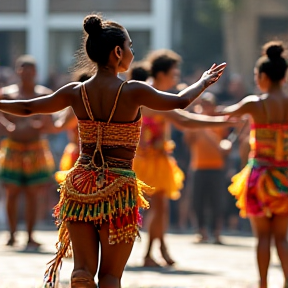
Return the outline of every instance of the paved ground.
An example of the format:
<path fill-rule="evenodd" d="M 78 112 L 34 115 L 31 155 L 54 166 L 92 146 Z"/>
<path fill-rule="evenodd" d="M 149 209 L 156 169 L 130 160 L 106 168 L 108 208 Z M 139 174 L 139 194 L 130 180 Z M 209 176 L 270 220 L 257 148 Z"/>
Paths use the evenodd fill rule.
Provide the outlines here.
<path fill-rule="evenodd" d="M 257 272 L 255 264 L 254 249 L 255 240 L 251 237 L 247 236 L 223 236 L 223 241 L 227 245 L 199 244 L 194 244 L 195 235 L 181 234 L 167 234 L 168 246 L 172 256 L 177 261 L 177 265 L 172 268 L 149 269 L 141 267 L 142 261 L 143 251 L 146 244 L 146 234 L 142 232 L 142 241 L 135 244 L 133 251 L 125 271 L 122 282 L 123 288 L 160 288 L 188 288 L 257 288 Z M 23 251 L 25 242 L 25 234 L 19 231 L 17 246 L 12 248 L 4 245 L 7 240 L 8 235 L 5 230 L 0 233 L 0 288 L 36 288 L 41 287 L 42 276 L 45 269 L 45 264 L 52 258 L 54 251 L 54 245 L 57 235 L 56 231 L 35 231 L 35 237 L 43 244 L 39 253 L 28 253 Z M 269 274 L 269 288 L 282 288 L 282 276 L 278 260 L 273 247 L 271 266 Z M 69 288 L 69 278 L 72 267 L 72 260 L 65 259 L 61 272 L 61 288 Z M 154 251 L 155 258 L 157 258 L 157 251 Z"/>

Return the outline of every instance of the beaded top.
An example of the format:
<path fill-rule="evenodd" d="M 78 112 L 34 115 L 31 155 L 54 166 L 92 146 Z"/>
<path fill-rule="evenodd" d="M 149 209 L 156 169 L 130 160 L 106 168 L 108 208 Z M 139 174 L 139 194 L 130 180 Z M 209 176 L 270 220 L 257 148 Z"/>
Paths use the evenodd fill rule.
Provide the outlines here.
<path fill-rule="evenodd" d="M 251 152 L 250 156 L 253 158 L 266 158 L 270 160 L 279 161 L 288 161 L 288 124 L 254 124 L 251 126 L 250 137 L 250 142 Z"/>
<path fill-rule="evenodd" d="M 80 157 L 84 154 L 92 157 L 92 161 L 95 166 L 94 157 L 98 151 L 102 161 L 103 166 L 105 161 L 102 151 L 102 148 L 107 149 L 120 147 L 126 149 L 135 153 L 139 142 L 141 131 L 142 118 L 130 123 L 115 123 L 111 122 L 117 106 L 117 104 L 121 90 L 125 82 L 123 82 L 119 88 L 116 96 L 114 105 L 110 114 L 109 120 L 107 122 L 101 121 L 95 121 L 92 113 L 84 82 L 81 87 L 81 92 L 86 111 L 90 119 L 88 120 L 78 120 L 78 127 L 80 143 Z"/>

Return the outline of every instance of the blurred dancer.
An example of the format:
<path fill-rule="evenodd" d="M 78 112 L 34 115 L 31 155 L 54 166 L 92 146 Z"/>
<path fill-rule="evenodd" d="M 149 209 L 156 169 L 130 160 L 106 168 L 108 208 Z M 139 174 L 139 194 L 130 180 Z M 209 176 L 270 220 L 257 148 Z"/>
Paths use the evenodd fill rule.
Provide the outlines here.
<path fill-rule="evenodd" d="M 221 244 L 220 235 L 223 218 L 222 216 L 224 207 L 223 202 L 225 187 L 225 158 L 228 154 L 231 147 L 231 142 L 225 142 L 229 145 L 223 145 L 223 141 L 228 135 L 228 128 L 217 127 L 215 128 L 209 128 L 201 129 L 201 133 L 198 131 L 186 130 L 185 135 L 185 139 L 191 150 L 192 155 L 188 180 L 188 185 L 192 190 L 192 201 L 195 214 L 197 221 L 200 236 L 197 242 L 202 243 L 208 242 L 209 238 L 207 229 L 208 219 L 210 219 L 210 224 L 214 239 L 214 244 Z M 212 116 L 216 114 L 216 100 L 215 95 L 209 92 L 204 92 L 201 96 L 199 106 L 202 114 L 208 115 Z"/>
<path fill-rule="evenodd" d="M 233 177 L 229 191 L 236 197 L 241 217 L 249 217 L 253 230 L 258 241 L 257 246 L 257 258 L 260 277 L 259 288 L 267 288 L 267 276 L 270 259 L 270 248 L 273 237 L 280 260 L 285 279 L 284 287 L 288 287 L 288 247 L 287 243 L 288 211 L 288 148 L 286 144 L 288 140 L 288 99 L 283 90 L 287 68 L 287 63 L 281 54 L 284 50 L 281 42 L 269 42 L 263 47 L 264 54 L 256 63 L 254 71 L 255 75 L 255 80 L 263 95 L 251 95 L 234 105 L 225 108 L 222 113 L 233 116 L 239 116 L 249 113 L 252 119 L 250 135 L 250 144 L 251 150 L 248 163 L 241 172 Z"/>
<path fill-rule="evenodd" d="M 10 237 L 6 245 L 13 246 L 15 242 L 15 235 L 17 223 L 18 199 L 21 192 L 24 192 L 25 198 L 26 221 L 28 236 L 27 245 L 27 249 L 37 249 L 40 244 L 35 241 L 32 236 L 33 229 L 36 222 L 37 208 L 38 205 L 37 200 L 40 190 L 47 189 L 45 186 L 51 178 L 54 168 L 54 162 L 53 157 L 50 151 L 48 141 L 43 136 L 43 131 L 50 121 L 50 116 L 33 116 L 24 119 L 16 116 L 6 115 L 1 117 L 7 127 L 7 138 L 1 142 L 1 148 L 3 155 L 0 161 L 0 177 L 6 191 L 7 207 L 7 213 L 10 232 Z M 2 99 L 25 100 L 33 98 L 51 93 L 51 90 L 43 86 L 36 85 L 36 63 L 33 57 L 29 55 L 22 55 L 16 62 L 16 72 L 19 78 L 19 83 L 2 88 Z"/>
<path fill-rule="evenodd" d="M 151 197 L 151 207 L 148 212 L 146 225 L 147 224 L 149 236 L 147 251 L 144 260 L 144 266 L 156 267 L 160 265 L 151 257 L 152 245 L 156 239 L 160 240 L 160 252 L 167 265 L 173 265 L 174 261 L 170 256 L 164 239 L 164 235 L 167 228 L 169 216 L 169 199 L 177 200 L 180 196 L 180 191 L 183 185 L 184 175 L 178 166 L 174 158 L 170 155 L 174 148 L 174 142 L 170 140 L 170 124 L 172 123 L 179 129 L 203 127 L 211 125 L 221 125 L 224 119 L 220 117 L 218 121 L 214 121 L 212 117 L 175 110 L 167 112 L 160 112 L 143 107 L 141 111 L 144 116 L 140 141 L 133 166 L 138 177 L 150 186 L 155 187 L 155 191 Z M 163 91 L 168 91 L 175 87 L 180 78 L 180 71 L 179 66 L 181 58 L 178 54 L 170 50 L 157 50 L 149 54 L 145 60 L 149 62 L 151 66 L 151 75 L 153 79 L 153 87 L 158 90 Z M 132 70 L 131 75 L 134 75 Z"/>

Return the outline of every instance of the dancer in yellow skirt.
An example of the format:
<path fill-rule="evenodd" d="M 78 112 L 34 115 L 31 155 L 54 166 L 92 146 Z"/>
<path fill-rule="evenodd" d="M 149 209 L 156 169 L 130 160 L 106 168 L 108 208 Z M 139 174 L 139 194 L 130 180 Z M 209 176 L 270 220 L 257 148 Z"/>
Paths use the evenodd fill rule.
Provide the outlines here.
<path fill-rule="evenodd" d="M 282 57 L 283 47 L 281 43 L 275 42 L 269 42 L 264 47 L 265 54 L 256 62 L 255 71 L 255 80 L 263 94 L 259 96 L 253 95 L 247 97 L 238 103 L 224 109 L 224 114 L 235 116 L 240 116 L 244 114 L 250 114 L 251 118 L 250 144 L 251 150 L 248 163 L 243 170 L 232 178 L 232 183 L 228 190 L 236 197 L 241 217 L 249 217 L 255 234 L 258 240 L 257 249 L 257 258 L 260 277 L 259 288 L 267 288 L 267 276 L 270 258 L 270 246 L 273 237 L 281 263 L 285 279 L 285 287 L 288 287 L 288 245 L 286 240 L 288 224 L 288 115 L 288 99 L 283 90 L 283 86 L 287 69 L 286 60 Z"/>
<path fill-rule="evenodd" d="M 151 257 L 151 251 L 154 240 L 158 239 L 160 242 L 160 251 L 164 260 L 167 265 L 173 265 L 174 261 L 169 255 L 164 237 L 165 232 L 167 228 L 169 216 L 169 199 L 176 200 L 180 197 L 180 191 L 183 186 L 184 174 L 178 166 L 176 161 L 171 155 L 174 148 L 174 142 L 170 140 L 170 124 L 173 123 L 178 129 L 191 128 L 197 128 L 211 126 L 227 125 L 220 116 L 217 121 L 216 118 L 203 115 L 198 115 L 191 113 L 184 113 L 180 111 L 159 112 L 144 107 L 142 108 L 143 120 L 142 131 L 140 141 L 133 166 L 137 176 L 147 184 L 156 188 L 151 196 L 151 207 L 148 213 L 146 223 L 149 236 L 147 251 L 144 258 L 144 266 L 155 267 L 160 265 Z M 167 91 L 172 89 L 177 85 L 180 78 L 180 72 L 179 65 L 181 58 L 178 54 L 170 50 L 164 50 L 152 51 L 143 63 L 142 70 L 147 67 L 147 61 L 150 65 L 151 74 L 153 81 L 152 86 L 158 90 Z M 136 71 L 140 71 L 141 65 L 132 68 L 131 77 L 138 77 Z"/>
<path fill-rule="evenodd" d="M 51 262 L 45 277 L 45 287 L 55 287 L 57 271 L 63 257 L 70 255 L 73 249 L 74 267 L 71 277 L 71 288 L 96 288 L 94 278 L 98 270 L 99 288 L 121 288 L 121 279 L 123 271 L 132 249 L 134 241 L 139 235 L 139 228 L 141 224 L 140 208 L 148 208 L 148 203 L 142 195 L 149 187 L 136 178 L 132 165 L 141 132 L 142 117 L 140 111 L 140 106 L 146 106 L 152 109 L 168 110 L 185 107 L 200 95 L 204 89 L 219 79 L 222 74 L 226 64 L 214 65 L 204 73 L 200 80 L 178 95 L 161 92 L 139 81 L 124 82 L 118 77 L 118 73 L 127 71 L 133 59 L 132 42 L 126 29 L 118 23 L 104 20 L 98 14 L 85 17 L 83 25 L 85 32 L 84 45 L 85 51 L 89 58 L 98 68 L 97 73 L 84 83 L 74 82 L 67 84 L 51 95 L 27 101 L 0 101 L 0 110 L 21 116 L 42 113 L 49 114 L 71 106 L 78 120 L 80 147 L 80 156 L 61 184 L 59 204 L 54 208 L 59 228 L 59 239 L 56 256 Z"/>

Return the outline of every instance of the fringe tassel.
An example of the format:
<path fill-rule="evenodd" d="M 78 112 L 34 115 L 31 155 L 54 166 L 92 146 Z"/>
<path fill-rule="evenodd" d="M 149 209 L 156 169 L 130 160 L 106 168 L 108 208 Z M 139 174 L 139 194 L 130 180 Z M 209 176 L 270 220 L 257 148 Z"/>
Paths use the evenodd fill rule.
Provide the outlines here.
<path fill-rule="evenodd" d="M 47 263 L 47 265 L 51 264 L 45 272 L 43 288 L 56 287 L 56 283 L 60 280 L 57 277 L 59 271 L 57 270 L 61 268 L 62 262 L 62 258 L 65 257 L 71 257 L 72 255 L 72 249 L 71 245 L 68 231 L 65 222 L 63 222 L 60 227 L 59 232 L 59 243 L 58 241 L 56 245 L 57 251 L 56 256 L 51 261 Z"/>

